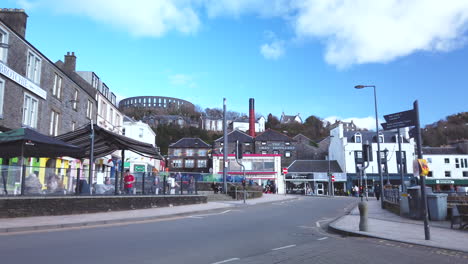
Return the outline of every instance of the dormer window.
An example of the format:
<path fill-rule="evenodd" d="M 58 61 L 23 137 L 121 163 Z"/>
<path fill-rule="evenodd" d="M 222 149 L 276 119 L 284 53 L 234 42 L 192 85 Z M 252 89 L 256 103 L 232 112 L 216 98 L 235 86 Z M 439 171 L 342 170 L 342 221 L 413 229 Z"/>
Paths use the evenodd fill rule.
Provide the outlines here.
<path fill-rule="evenodd" d="M 362 143 L 362 137 L 360 133 L 356 133 L 355 136 L 355 143 Z"/>
<path fill-rule="evenodd" d="M 380 134 L 379 135 L 379 143 L 384 143 L 384 136 Z"/>

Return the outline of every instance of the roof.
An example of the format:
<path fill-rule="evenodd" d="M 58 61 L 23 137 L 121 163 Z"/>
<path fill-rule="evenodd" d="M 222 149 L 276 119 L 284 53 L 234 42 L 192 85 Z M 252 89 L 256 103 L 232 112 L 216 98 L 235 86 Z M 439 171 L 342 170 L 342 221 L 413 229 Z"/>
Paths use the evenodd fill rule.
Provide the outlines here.
<path fill-rule="evenodd" d="M 239 130 L 234 130 L 228 134 L 228 142 L 236 142 L 237 140 L 241 143 L 252 143 L 254 140 L 254 138 L 243 132 Z M 224 141 L 224 137 L 221 137 L 217 139 L 216 138 L 215 142 L 222 142 Z"/>
<path fill-rule="evenodd" d="M 362 143 L 364 143 L 367 141 L 370 143 L 374 142 L 375 143 L 377 142 L 376 137 L 376 133 L 372 131 L 344 131 L 343 133 L 344 137 L 347 137 L 349 143 L 350 142 L 354 142 L 354 137 L 357 133 L 361 134 L 362 138 Z M 396 137 L 397 137 L 397 133 L 390 131 L 381 131 L 378 133 L 384 136 L 384 143 L 393 142 L 397 142 Z M 407 139 L 403 137 L 403 143 L 410 143 Z"/>
<path fill-rule="evenodd" d="M 67 156 L 77 158 L 84 157 L 84 150 L 81 148 L 52 137 L 44 135 L 34 130 L 27 128 L 20 128 L 1 133 L 0 134 L 0 157 L 5 158 L 18 157 L 22 156 L 29 157 L 58 157 Z"/>
<path fill-rule="evenodd" d="M 254 139 L 257 141 L 295 141 L 295 140 L 286 135 L 271 129 L 267 129 L 267 130 L 259 135 Z"/>
<path fill-rule="evenodd" d="M 422 149 L 423 155 L 451 155 L 464 154 L 459 148 L 455 147 L 423 147 Z"/>
<path fill-rule="evenodd" d="M 324 172 L 328 172 L 328 169 L 330 165 L 330 171 L 332 172 L 341 173 L 343 172 L 337 161 L 335 160 L 327 161 L 329 160 L 295 160 L 288 168 L 288 173 L 303 173 Z"/>
<path fill-rule="evenodd" d="M 94 133 L 94 157 L 96 158 L 105 156 L 110 154 L 117 150 L 130 150 L 143 156 L 156 157 L 154 158 L 162 159 L 161 155 L 153 145 L 135 140 L 122 135 L 117 134 L 104 129 L 95 124 L 93 125 Z M 85 149 L 85 157 L 89 157 L 91 152 L 91 142 L 90 137 L 92 133 L 91 125 L 88 125 L 83 128 L 58 136 L 56 138 Z"/>
<path fill-rule="evenodd" d="M 298 134 L 292 138 L 295 140 L 300 141 L 312 141 L 311 139 L 306 136 L 302 134 Z"/>
<path fill-rule="evenodd" d="M 169 145 L 169 148 L 210 148 L 211 146 L 199 138 L 182 138 L 176 142 Z"/>

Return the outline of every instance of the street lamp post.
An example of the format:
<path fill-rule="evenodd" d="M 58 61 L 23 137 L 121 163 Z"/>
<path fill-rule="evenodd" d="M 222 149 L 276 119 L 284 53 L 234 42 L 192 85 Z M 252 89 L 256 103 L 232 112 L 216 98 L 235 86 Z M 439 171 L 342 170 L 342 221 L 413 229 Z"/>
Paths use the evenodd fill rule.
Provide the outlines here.
<path fill-rule="evenodd" d="M 331 166 L 330 152 L 329 150 L 328 157 L 328 171 L 329 189 L 329 195 L 334 196 L 334 183 L 332 179 Z M 331 138 L 335 137 L 332 135 L 330 135 L 330 144 L 331 142 Z"/>
<path fill-rule="evenodd" d="M 386 185 L 391 185 L 390 180 L 389 182 L 389 177 L 388 164 L 387 166 L 388 160 L 387 161 L 388 157 L 388 153 L 389 151 L 386 147 L 383 152 L 384 152 L 385 158 L 385 166 L 386 170 L 385 172 L 387 176 L 387 180 Z"/>
<path fill-rule="evenodd" d="M 378 117 L 377 101 L 376 90 L 376 86 L 374 85 L 356 85 L 355 88 L 358 89 L 362 89 L 368 87 L 373 87 L 374 91 L 374 104 L 375 108 L 376 124 L 376 133 L 377 147 L 377 151 L 378 171 L 380 179 L 380 185 L 382 189 L 383 187 L 383 180 L 381 164 L 380 149 L 380 141 L 379 134 Z M 381 199 L 381 207 L 384 208 L 384 199 Z"/>

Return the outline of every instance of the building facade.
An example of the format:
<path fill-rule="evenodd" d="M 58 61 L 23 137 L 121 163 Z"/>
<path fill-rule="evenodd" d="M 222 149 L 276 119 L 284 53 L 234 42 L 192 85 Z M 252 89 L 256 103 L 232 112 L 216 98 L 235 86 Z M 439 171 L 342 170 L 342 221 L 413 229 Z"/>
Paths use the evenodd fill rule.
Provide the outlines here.
<path fill-rule="evenodd" d="M 211 148 L 211 146 L 202 140 L 198 138 L 182 138 L 176 142 L 169 145 L 168 150 L 167 166 L 170 171 L 191 172 L 199 172 L 208 173 L 211 167 L 209 161 L 209 155 Z"/>
<path fill-rule="evenodd" d="M 281 166 L 285 167 L 289 166 L 293 161 L 297 159 L 296 141 L 286 135 L 271 129 L 267 129 L 266 131 L 255 137 L 255 154 L 273 154 L 281 156 Z"/>
<path fill-rule="evenodd" d="M 235 153 L 236 146 L 236 142 L 239 142 L 240 145 L 242 145 L 242 153 L 245 154 L 253 154 L 255 153 L 255 149 L 254 138 L 243 132 L 239 130 L 235 130 L 230 132 L 227 136 L 228 140 L 228 154 L 231 154 Z M 219 137 L 221 138 L 216 139 L 214 143 L 214 152 L 215 154 L 219 154 L 223 152 L 224 144 L 224 137 Z"/>
<path fill-rule="evenodd" d="M 286 124 L 296 122 L 302 124 L 303 122 L 302 118 L 301 118 L 299 113 L 296 115 L 285 115 L 285 114 L 283 111 L 282 114 L 280 118 L 280 123 L 282 124 Z"/>
<path fill-rule="evenodd" d="M 27 16 L 24 10 L 14 9 L 0 9 L 0 16 L 0 64 L 0 131 L 4 131 L 24 127 L 31 128 L 43 134 L 55 136 L 71 131 L 92 121 L 96 122 L 96 103 L 94 91 L 75 82 L 68 74 L 55 64 L 25 39 Z"/>
<path fill-rule="evenodd" d="M 245 132 L 249 131 L 249 117 L 245 116 L 244 117 L 240 117 L 232 121 L 232 122 L 229 127 L 233 130 L 239 130 Z M 265 131 L 265 125 L 266 121 L 264 117 L 262 116 L 255 121 L 255 133 L 261 133 Z"/>
<path fill-rule="evenodd" d="M 429 174 L 426 179 L 426 185 L 433 187 L 434 191 L 447 191 L 456 190 L 460 187 L 468 187 L 468 153 L 464 152 L 461 148 L 455 147 L 423 147 L 423 158 L 427 160 L 429 170 Z"/>
<path fill-rule="evenodd" d="M 348 177 L 346 190 L 352 186 L 357 185 L 360 178 L 358 174 L 358 168 L 363 166 L 362 145 L 368 143 L 372 146 L 372 152 L 373 160 L 366 169 L 368 188 L 372 190 L 374 186 L 380 182 L 380 177 L 378 173 L 377 146 L 377 140 L 380 140 L 382 173 L 384 177 L 384 184 L 389 180 L 391 184 L 397 185 L 401 184 L 400 175 L 400 166 L 403 171 L 405 184 L 409 185 L 409 181 L 413 176 L 413 161 L 415 158 L 415 144 L 413 138 L 409 138 L 407 128 L 400 138 L 402 150 L 402 161 L 400 162 L 397 137 L 397 133 L 392 131 L 384 131 L 380 133 L 378 139 L 376 137 L 376 133 L 371 131 L 344 131 L 343 125 L 339 124 L 336 128 L 332 129 L 330 133 L 329 155 L 328 159 L 337 161 Z"/>

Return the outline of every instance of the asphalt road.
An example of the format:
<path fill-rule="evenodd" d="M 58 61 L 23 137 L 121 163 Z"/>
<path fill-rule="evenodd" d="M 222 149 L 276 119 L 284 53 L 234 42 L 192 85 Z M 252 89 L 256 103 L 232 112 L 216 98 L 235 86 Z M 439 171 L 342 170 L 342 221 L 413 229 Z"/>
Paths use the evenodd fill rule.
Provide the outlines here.
<path fill-rule="evenodd" d="M 0 235 L 0 255 L 1 263 L 64 263 L 69 264 L 80 263 L 133 263 L 198 263 L 202 264 L 221 263 L 364 263 L 468 263 L 468 254 L 367 238 L 345 237 L 326 232 L 326 222 L 344 213 L 346 207 L 351 206 L 356 200 L 352 198 L 324 198 L 302 197 L 298 200 L 251 206 L 240 206 L 234 209 L 203 215 L 195 215 L 167 220 L 89 228 L 78 228 L 56 231 L 4 235 Z"/>

